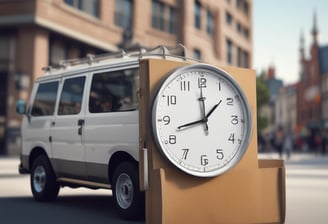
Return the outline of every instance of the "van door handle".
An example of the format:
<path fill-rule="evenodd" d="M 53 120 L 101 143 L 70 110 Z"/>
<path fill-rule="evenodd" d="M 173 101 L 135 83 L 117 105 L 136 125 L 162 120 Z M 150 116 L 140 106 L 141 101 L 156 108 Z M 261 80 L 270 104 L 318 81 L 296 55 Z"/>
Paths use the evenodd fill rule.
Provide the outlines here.
<path fill-rule="evenodd" d="M 78 135 L 82 135 L 82 129 L 85 122 L 85 120 L 83 119 L 79 119 L 78 122 L 78 127 L 79 125 L 78 131 Z"/>
<path fill-rule="evenodd" d="M 85 121 L 84 119 L 79 119 L 78 122 L 78 126 L 83 126 Z"/>

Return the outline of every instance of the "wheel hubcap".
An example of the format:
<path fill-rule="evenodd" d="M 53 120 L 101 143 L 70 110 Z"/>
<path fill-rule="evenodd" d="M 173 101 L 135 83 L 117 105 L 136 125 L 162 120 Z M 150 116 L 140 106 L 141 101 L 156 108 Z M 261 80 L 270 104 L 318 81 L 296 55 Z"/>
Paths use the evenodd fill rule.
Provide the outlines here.
<path fill-rule="evenodd" d="M 39 193 L 43 191 L 45 186 L 46 180 L 46 173 L 44 167 L 40 166 L 38 166 L 35 170 L 33 176 L 33 184 L 35 191 Z"/>
<path fill-rule="evenodd" d="M 120 207 L 124 209 L 126 209 L 130 207 L 133 199 L 133 184 L 131 179 L 127 174 L 123 173 L 118 177 L 116 186 L 115 191 L 116 189 L 116 195 L 117 201 Z"/>

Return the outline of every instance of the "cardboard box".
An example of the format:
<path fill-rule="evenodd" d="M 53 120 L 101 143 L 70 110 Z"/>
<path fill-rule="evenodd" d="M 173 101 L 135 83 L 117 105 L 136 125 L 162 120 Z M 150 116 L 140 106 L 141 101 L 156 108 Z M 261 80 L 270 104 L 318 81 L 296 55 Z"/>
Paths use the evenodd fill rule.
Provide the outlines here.
<path fill-rule="evenodd" d="M 146 188 L 146 223 L 167 224 L 180 223 L 178 224 L 189 223 L 283 223 L 285 219 L 285 168 L 282 160 L 258 160 L 257 154 L 256 95 L 256 79 L 254 70 L 226 67 L 222 69 L 228 72 L 239 84 L 243 90 L 251 107 L 253 131 L 248 149 L 241 161 L 231 170 L 219 176 L 212 178 L 201 178 L 188 175 L 175 168 L 161 156 L 152 138 L 151 127 L 151 118 L 150 114 L 152 99 L 161 79 L 169 72 L 178 67 L 190 64 L 189 62 L 174 61 L 161 59 L 146 59 L 141 61 L 140 74 L 140 89 L 139 93 L 140 103 L 139 126 L 140 142 L 140 178 L 141 188 Z M 144 160 L 142 148 L 147 148 L 147 160 Z M 149 187 L 143 185 L 145 176 L 149 183 Z M 144 173 L 144 166 L 148 167 L 149 173 Z"/>

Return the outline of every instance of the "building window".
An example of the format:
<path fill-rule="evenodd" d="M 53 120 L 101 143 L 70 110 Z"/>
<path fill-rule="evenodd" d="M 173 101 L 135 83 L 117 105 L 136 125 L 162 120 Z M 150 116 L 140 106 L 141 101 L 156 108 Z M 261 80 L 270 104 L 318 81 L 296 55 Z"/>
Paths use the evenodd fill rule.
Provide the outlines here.
<path fill-rule="evenodd" d="M 238 33 L 239 34 L 245 38 L 248 39 L 249 37 L 249 32 L 248 28 L 244 27 L 240 22 L 237 22 L 236 29 Z"/>
<path fill-rule="evenodd" d="M 194 16 L 194 24 L 197 29 L 201 29 L 201 6 L 200 2 L 196 1 L 195 0 L 194 11 L 195 9 Z"/>
<path fill-rule="evenodd" d="M 213 36 L 213 17 L 212 12 L 208 10 L 207 13 L 207 31 L 208 35 Z"/>
<path fill-rule="evenodd" d="M 237 66 L 239 67 L 243 67 L 242 60 L 242 49 L 238 47 L 237 52 Z"/>
<path fill-rule="evenodd" d="M 226 12 L 226 22 L 228 25 L 232 25 L 233 18 L 231 14 L 228 12 Z"/>
<path fill-rule="evenodd" d="M 227 63 L 231 65 L 233 62 L 233 45 L 231 40 L 229 39 L 227 39 L 226 42 L 226 51 Z"/>
<path fill-rule="evenodd" d="M 164 30 L 164 4 L 161 2 L 153 1 L 152 4 L 152 27 L 160 30 Z"/>
<path fill-rule="evenodd" d="M 115 0 L 115 12 L 114 19 L 115 25 L 119 26 L 123 28 L 130 28 L 132 27 L 133 9 L 133 4 L 132 0 Z"/>
<path fill-rule="evenodd" d="M 199 60 L 201 60 L 201 54 L 200 50 L 196 49 L 194 49 L 193 54 L 194 59 Z"/>
<path fill-rule="evenodd" d="M 240 35 L 243 31 L 243 30 L 242 26 L 238 21 L 237 24 L 237 31 Z"/>
<path fill-rule="evenodd" d="M 159 30 L 173 34 L 177 33 L 176 32 L 176 9 L 159 1 L 153 0 L 152 5 L 152 27 Z"/>
<path fill-rule="evenodd" d="M 68 5 L 84 12 L 95 17 L 99 17 L 99 0 L 64 0 L 64 2 Z"/>
<path fill-rule="evenodd" d="M 249 65 L 249 56 L 248 52 L 243 50 L 240 48 L 238 48 L 237 51 L 237 66 L 239 67 L 243 67 L 247 68 Z"/>
<path fill-rule="evenodd" d="M 50 58 L 49 56 L 50 63 L 48 64 L 52 65 L 56 65 L 60 64 L 60 61 L 63 60 L 67 59 L 67 53 L 65 45 L 60 41 L 51 41 L 50 46 Z"/>
<path fill-rule="evenodd" d="M 246 51 L 244 51 L 243 54 L 244 67 L 247 68 L 249 67 L 249 53 Z"/>
<path fill-rule="evenodd" d="M 7 104 L 8 90 L 7 81 L 9 77 L 10 69 L 12 61 L 15 56 L 10 53 L 14 46 L 15 42 L 14 37 L 1 34 L 0 37 L 0 90 L 0 103 L 0 113 L 0 117 L 2 116 L 6 116 L 7 112 Z M 0 140 L 4 135 L 0 131 Z M 0 121 L 0 130 L 3 128 L 3 127 Z M 0 141 L 0 146 L 1 144 L 1 139 Z"/>
<path fill-rule="evenodd" d="M 169 33 L 175 34 L 176 32 L 175 28 L 176 18 L 176 13 L 174 8 L 170 7 L 169 8 L 169 27 L 168 25 L 169 29 Z"/>
<path fill-rule="evenodd" d="M 236 0 L 236 8 L 240 8 L 240 7 L 242 4 L 242 0 Z"/>
<path fill-rule="evenodd" d="M 243 29 L 243 34 L 246 39 L 250 38 L 249 37 L 249 30 L 246 28 Z"/>
<path fill-rule="evenodd" d="M 249 5 L 247 1 L 244 1 L 243 7 L 243 11 L 245 15 L 249 15 Z"/>
<path fill-rule="evenodd" d="M 247 16 L 249 15 L 249 2 L 248 4 L 247 0 L 236 0 L 236 8 L 240 10 Z"/>

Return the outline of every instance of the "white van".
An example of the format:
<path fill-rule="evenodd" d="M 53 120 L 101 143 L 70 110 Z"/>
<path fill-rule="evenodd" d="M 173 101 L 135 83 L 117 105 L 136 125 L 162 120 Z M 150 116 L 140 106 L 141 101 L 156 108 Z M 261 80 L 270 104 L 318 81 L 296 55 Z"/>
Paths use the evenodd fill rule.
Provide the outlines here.
<path fill-rule="evenodd" d="M 60 187 L 65 186 L 74 187 L 105 188 L 112 189 L 119 213 L 125 218 L 131 219 L 143 217 L 145 204 L 144 193 L 139 191 L 138 146 L 138 106 L 137 91 L 139 87 L 139 81 L 138 70 L 141 56 L 156 57 L 156 52 L 166 52 L 167 48 L 161 47 L 152 51 L 141 54 L 140 52 L 127 54 L 123 52 L 121 57 L 105 56 L 90 56 L 85 59 L 65 61 L 56 69 L 47 66 L 45 75 L 35 81 L 31 95 L 29 105 L 22 101 L 17 101 L 17 112 L 24 115 L 22 123 L 22 145 L 20 173 L 30 173 L 31 188 L 34 198 L 39 201 L 48 201 L 53 200 L 57 197 Z"/>

